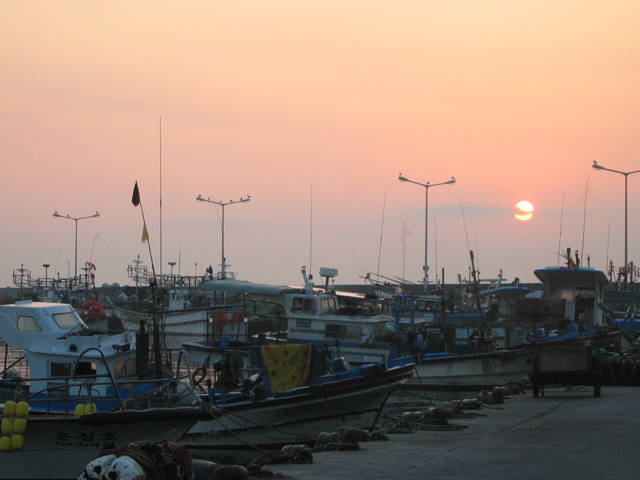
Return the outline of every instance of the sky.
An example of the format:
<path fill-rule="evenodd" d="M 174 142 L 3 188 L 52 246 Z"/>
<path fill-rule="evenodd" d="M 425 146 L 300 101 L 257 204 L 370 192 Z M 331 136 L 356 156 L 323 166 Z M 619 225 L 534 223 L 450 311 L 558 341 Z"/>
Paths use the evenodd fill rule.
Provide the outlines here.
<path fill-rule="evenodd" d="M 425 256 L 425 187 L 397 180 L 400 174 L 418 183 L 457 182 L 428 188 L 428 261 L 431 281 L 469 279 L 472 250 L 481 279 L 497 278 L 501 269 L 506 281 L 534 282 L 534 269 L 559 265 L 558 252 L 576 248 L 598 270 L 625 264 L 625 176 L 590 168 L 593 162 L 624 173 L 640 169 L 640 3 L 636 1 L 402 0 L 332 1 L 41 1 L 5 0 L 0 3 L 0 155 L 1 161 L 0 286 L 11 286 L 16 269 L 29 269 L 33 278 L 74 275 L 76 223 L 79 269 L 89 260 L 96 266 L 96 283 L 132 284 L 126 268 L 138 258 L 158 273 L 176 273 L 201 276 L 209 265 L 218 272 L 222 256 L 221 207 L 196 200 L 197 195 L 224 202 L 252 196 L 249 202 L 225 206 L 225 257 L 239 279 L 272 284 L 300 284 L 302 265 L 319 280 L 319 267 L 338 268 L 337 284 L 362 284 L 366 272 L 421 283 Z M 628 259 L 633 262 L 640 255 L 640 174 L 628 178 Z M 142 243 L 142 214 L 130 200 L 137 181 L 150 242 Z M 523 199 L 535 206 L 531 219 L 516 220 L 515 204 Z M 99 212 L 100 216 L 75 222 L 53 216 L 54 212 L 78 218 Z"/>

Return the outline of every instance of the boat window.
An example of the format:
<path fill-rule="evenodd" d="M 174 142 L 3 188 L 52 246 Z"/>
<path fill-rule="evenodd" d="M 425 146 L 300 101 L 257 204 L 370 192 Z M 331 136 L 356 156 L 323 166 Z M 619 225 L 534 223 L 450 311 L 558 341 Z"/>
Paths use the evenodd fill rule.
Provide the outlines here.
<path fill-rule="evenodd" d="M 595 291 L 588 289 L 576 289 L 576 296 L 575 300 L 576 304 L 576 308 L 593 308 L 595 299 Z"/>
<path fill-rule="evenodd" d="M 35 319 L 35 318 L 28 316 L 19 316 L 17 323 L 17 329 L 20 331 L 31 331 L 38 332 L 42 331 L 42 329 Z"/>
<path fill-rule="evenodd" d="M 292 300 L 291 309 L 292 312 L 298 311 L 302 311 L 303 303 L 303 299 L 298 297 L 294 297 Z"/>
<path fill-rule="evenodd" d="M 50 377 L 70 377 L 73 373 L 73 363 L 64 363 L 50 362 Z"/>
<path fill-rule="evenodd" d="M 77 374 L 80 375 L 95 375 L 97 371 L 97 368 L 95 363 L 89 362 L 80 362 L 78 365 L 77 370 Z"/>
<path fill-rule="evenodd" d="M 64 313 L 52 314 L 53 319 L 56 323 L 61 329 L 66 330 L 70 329 L 80 324 L 80 320 L 74 312 L 66 312 Z"/>
<path fill-rule="evenodd" d="M 127 366 L 125 361 L 119 361 L 114 363 L 114 377 L 117 378 L 122 378 L 127 376 Z"/>
<path fill-rule="evenodd" d="M 312 314 L 315 313 L 315 298 L 295 297 L 292 299 L 291 310 L 293 312 L 299 312 L 308 313 Z"/>
<path fill-rule="evenodd" d="M 126 361 L 121 361 L 115 362 L 114 369 L 114 378 L 123 378 L 135 375 L 136 364 L 135 359 L 130 359 Z"/>
<path fill-rule="evenodd" d="M 315 303 L 314 298 L 306 298 L 304 301 L 304 313 L 315 313 Z"/>
<path fill-rule="evenodd" d="M 322 298 L 322 313 L 324 314 L 328 314 L 333 313 L 337 310 L 336 305 L 336 299 L 332 297 L 328 297 L 330 298 Z"/>

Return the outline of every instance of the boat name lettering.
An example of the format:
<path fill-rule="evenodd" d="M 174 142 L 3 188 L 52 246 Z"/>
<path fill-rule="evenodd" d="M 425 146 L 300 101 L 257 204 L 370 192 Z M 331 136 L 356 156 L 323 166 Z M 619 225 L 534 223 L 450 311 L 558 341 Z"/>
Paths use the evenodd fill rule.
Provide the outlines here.
<path fill-rule="evenodd" d="M 296 327 L 301 328 L 311 328 L 311 320 L 309 319 L 297 319 L 296 322 Z"/>
<path fill-rule="evenodd" d="M 65 383 L 56 383 L 48 382 L 47 384 L 48 392 L 50 397 L 63 398 L 67 396 L 67 389 Z"/>
<path fill-rule="evenodd" d="M 109 445 L 117 442 L 118 438 L 116 432 L 105 432 L 100 435 L 97 435 L 93 432 L 89 431 L 87 432 L 83 432 L 77 435 L 73 436 L 65 432 L 59 432 L 53 436 L 56 447 L 91 447 L 89 448 L 101 447 L 105 448 Z"/>

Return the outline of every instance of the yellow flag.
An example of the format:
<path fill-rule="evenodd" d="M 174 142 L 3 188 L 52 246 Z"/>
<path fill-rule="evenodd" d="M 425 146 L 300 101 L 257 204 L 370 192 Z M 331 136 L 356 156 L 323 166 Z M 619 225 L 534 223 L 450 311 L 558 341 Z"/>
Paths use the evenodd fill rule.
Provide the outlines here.
<path fill-rule="evenodd" d="M 148 232 L 146 226 L 146 222 L 143 226 L 142 239 L 141 238 L 142 243 L 147 242 L 149 237 Z"/>

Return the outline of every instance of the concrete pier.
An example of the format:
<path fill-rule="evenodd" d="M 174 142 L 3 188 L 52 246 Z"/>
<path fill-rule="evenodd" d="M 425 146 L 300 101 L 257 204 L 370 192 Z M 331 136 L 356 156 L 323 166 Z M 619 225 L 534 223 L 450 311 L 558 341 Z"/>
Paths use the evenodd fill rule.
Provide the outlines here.
<path fill-rule="evenodd" d="M 466 430 L 437 432 L 427 431 L 390 435 L 391 441 L 361 443 L 359 451 L 325 452 L 314 453 L 314 464 L 271 465 L 268 469 L 294 478 L 315 480 L 390 479 L 416 480 L 437 479 L 511 480 L 516 479 L 559 479 L 602 480 L 640 477 L 640 390 L 636 387 L 602 387 L 602 397 L 594 397 L 592 387 L 570 390 L 559 388 L 546 388 L 544 397 L 534 398 L 530 391 L 523 395 L 510 396 L 503 404 L 475 411 L 487 416 L 450 420 L 450 424 L 467 425 Z"/>

